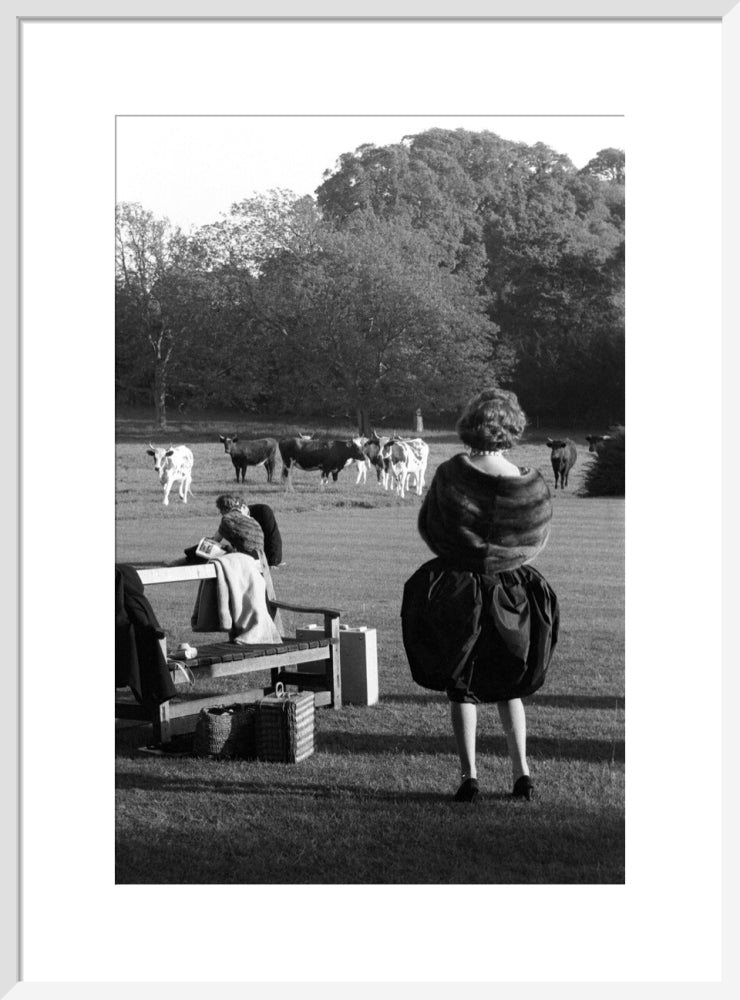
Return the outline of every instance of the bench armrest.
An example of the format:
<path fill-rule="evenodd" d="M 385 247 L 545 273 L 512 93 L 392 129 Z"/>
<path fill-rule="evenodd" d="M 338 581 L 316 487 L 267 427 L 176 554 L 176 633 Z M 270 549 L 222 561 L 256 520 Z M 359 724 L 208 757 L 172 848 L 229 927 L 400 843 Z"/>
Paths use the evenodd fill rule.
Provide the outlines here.
<path fill-rule="evenodd" d="M 268 599 L 269 604 L 277 608 L 294 612 L 319 613 L 331 618 L 339 618 L 342 612 L 339 610 L 320 607 L 296 605 L 283 602 L 272 599 Z"/>

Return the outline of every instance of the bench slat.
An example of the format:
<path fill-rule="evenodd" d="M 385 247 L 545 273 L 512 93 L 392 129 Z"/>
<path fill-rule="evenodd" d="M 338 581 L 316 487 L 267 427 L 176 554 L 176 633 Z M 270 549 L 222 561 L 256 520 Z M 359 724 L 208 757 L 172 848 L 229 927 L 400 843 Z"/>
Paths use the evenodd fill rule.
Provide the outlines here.
<path fill-rule="evenodd" d="M 159 584 L 207 579 L 216 577 L 216 570 L 213 564 L 209 563 L 196 564 L 167 567 L 141 568 L 136 571 L 143 585 Z"/>

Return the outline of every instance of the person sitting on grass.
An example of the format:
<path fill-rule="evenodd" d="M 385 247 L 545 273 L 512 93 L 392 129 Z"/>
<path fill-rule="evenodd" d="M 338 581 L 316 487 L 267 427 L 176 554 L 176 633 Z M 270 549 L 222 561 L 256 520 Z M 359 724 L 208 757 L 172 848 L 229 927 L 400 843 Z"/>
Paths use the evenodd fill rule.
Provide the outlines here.
<path fill-rule="evenodd" d="M 417 530 L 437 557 L 421 566 L 405 584 L 401 613 L 403 640 L 413 679 L 423 687 L 446 692 L 451 705 L 451 722 L 461 766 L 462 782 L 453 799 L 472 803 L 480 797 L 476 760 L 477 704 L 496 703 L 506 738 L 513 774 L 513 797 L 531 799 L 533 787 L 526 758 L 526 722 L 522 699 L 542 686 L 557 640 L 559 624 L 558 598 L 542 575 L 529 564 L 546 546 L 552 512 L 550 490 L 538 470 L 518 468 L 503 455 L 524 431 L 526 419 L 513 392 L 493 388 L 480 393 L 467 404 L 457 424 L 458 434 L 470 453 L 460 453 L 439 465 L 420 510 Z"/>

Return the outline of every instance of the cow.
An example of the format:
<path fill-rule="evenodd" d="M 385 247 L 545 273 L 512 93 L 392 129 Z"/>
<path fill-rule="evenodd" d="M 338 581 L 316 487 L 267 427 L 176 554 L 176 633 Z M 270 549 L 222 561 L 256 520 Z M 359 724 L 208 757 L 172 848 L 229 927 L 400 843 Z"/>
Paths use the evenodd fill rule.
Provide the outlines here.
<path fill-rule="evenodd" d="M 370 437 L 358 437 L 353 439 L 360 447 L 364 454 L 364 459 L 348 459 L 347 466 L 354 464 L 357 468 L 357 477 L 355 483 L 366 482 L 368 469 L 376 468 L 377 481 L 380 486 L 383 467 L 381 455 L 381 442 L 373 430 Z"/>
<path fill-rule="evenodd" d="M 426 465 L 428 460 L 429 446 L 420 438 L 410 439 L 392 438 L 384 445 L 381 453 L 384 467 L 383 484 L 387 490 L 394 482 L 401 497 L 405 497 L 405 491 L 410 485 L 410 477 L 414 477 L 416 494 L 421 495 L 425 482 Z"/>
<path fill-rule="evenodd" d="M 416 480 L 416 491 L 418 495 L 421 495 L 425 482 L 426 469 L 429 455 L 429 445 L 420 438 L 413 439 L 405 439 L 404 442 L 412 454 L 410 458 L 407 462 L 407 470 L 406 485 L 410 487 L 409 479 L 413 476 Z"/>
<path fill-rule="evenodd" d="M 264 465 L 268 482 L 272 482 L 278 454 L 278 445 L 277 440 L 273 438 L 251 439 L 237 445 L 238 437 L 235 433 L 233 436 L 219 436 L 219 441 L 224 444 L 224 452 L 230 455 L 235 471 L 237 484 L 240 480 L 240 475 L 242 484 L 245 480 L 247 467 Z"/>
<path fill-rule="evenodd" d="M 378 485 L 381 485 L 384 468 L 381 452 L 382 450 L 382 442 L 374 430 L 371 430 L 370 437 L 358 439 L 361 443 L 361 447 L 364 454 L 364 459 L 361 463 L 359 460 L 354 460 L 358 468 L 358 472 L 356 483 L 357 485 L 361 481 L 366 482 L 367 471 L 371 468 L 375 468 Z"/>
<path fill-rule="evenodd" d="M 398 487 L 400 480 L 396 473 L 396 468 L 400 466 L 406 460 L 406 453 L 399 439 L 395 437 L 391 437 L 385 441 L 381 449 L 382 475 L 382 486 L 387 490 L 394 484 Z"/>
<path fill-rule="evenodd" d="M 568 483 L 569 473 L 576 461 L 577 453 L 574 442 L 570 439 L 552 439 L 548 438 L 546 444 L 551 450 L 551 462 L 555 478 L 555 490 L 560 479 L 561 491 Z"/>
<path fill-rule="evenodd" d="M 357 471 L 356 486 L 361 480 L 365 483 L 368 464 L 367 456 L 364 451 L 364 447 L 368 439 L 363 436 L 352 438 L 353 442 L 358 445 L 363 452 L 363 458 L 348 458 L 345 468 L 355 464 Z"/>
<path fill-rule="evenodd" d="M 291 471 L 295 466 L 306 471 L 317 470 L 321 472 L 320 486 L 326 486 L 330 474 L 336 483 L 340 471 L 352 460 L 364 460 L 364 453 L 355 440 L 327 440 L 307 439 L 299 437 L 283 438 L 277 443 L 283 463 L 282 475 L 287 489 L 293 490 Z"/>
<path fill-rule="evenodd" d="M 603 447 L 604 442 L 611 439 L 612 435 L 587 435 L 585 439 L 589 444 L 589 452 L 600 453 Z"/>
<path fill-rule="evenodd" d="M 191 484 L 192 479 L 193 457 L 192 451 L 188 447 L 184 446 L 161 448 L 150 443 L 146 453 L 154 458 L 154 470 L 158 473 L 160 482 L 164 489 L 163 505 L 168 505 L 170 492 L 174 483 L 179 482 L 179 497 L 186 504 L 188 492 L 192 495 Z"/>

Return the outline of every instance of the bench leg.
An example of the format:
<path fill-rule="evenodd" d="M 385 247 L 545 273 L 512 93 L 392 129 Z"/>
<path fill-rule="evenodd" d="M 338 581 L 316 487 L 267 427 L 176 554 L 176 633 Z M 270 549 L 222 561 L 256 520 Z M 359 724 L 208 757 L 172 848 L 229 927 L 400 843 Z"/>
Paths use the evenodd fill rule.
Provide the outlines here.
<path fill-rule="evenodd" d="M 339 618 L 325 616 L 324 624 L 325 636 L 331 636 L 332 642 L 326 669 L 326 680 L 332 695 L 332 707 L 337 710 L 342 708 L 341 674 L 340 639 Z"/>
<path fill-rule="evenodd" d="M 166 743 L 170 741 L 171 737 L 170 715 L 169 702 L 167 701 L 160 705 L 155 709 L 153 719 L 153 734 L 155 743 Z"/>

